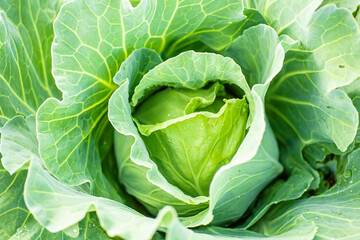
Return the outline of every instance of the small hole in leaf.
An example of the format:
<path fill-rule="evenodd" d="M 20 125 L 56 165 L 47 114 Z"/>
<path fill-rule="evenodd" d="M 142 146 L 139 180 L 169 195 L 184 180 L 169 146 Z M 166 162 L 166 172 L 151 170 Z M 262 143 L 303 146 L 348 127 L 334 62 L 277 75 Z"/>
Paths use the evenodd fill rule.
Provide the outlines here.
<path fill-rule="evenodd" d="M 342 69 L 345 68 L 345 65 L 340 64 L 340 65 L 337 66 Z"/>

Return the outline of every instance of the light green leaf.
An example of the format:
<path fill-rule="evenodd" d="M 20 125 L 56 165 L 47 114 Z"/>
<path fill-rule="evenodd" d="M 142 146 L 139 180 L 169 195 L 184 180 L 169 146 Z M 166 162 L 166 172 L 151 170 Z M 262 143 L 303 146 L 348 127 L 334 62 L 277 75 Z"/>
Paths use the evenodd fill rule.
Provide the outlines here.
<path fill-rule="evenodd" d="M 28 209 L 27 209 L 23 199 L 23 185 L 26 178 L 27 172 L 23 170 L 16 173 L 12 176 L 0 165 L 0 203 L 1 201 L 0 210 L 1 213 L 0 218 L 0 239 L 15 239 L 19 236 L 29 236 L 36 235 L 40 233 L 41 228 L 34 219 Z"/>
<path fill-rule="evenodd" d="M 278 38 L 277 34 L 273 28 L 265 25 L 259 25 L 245 30 L 244 34 L 236 39 L 234 41 L 224 52 L 224 55 L 228 56 L 235 60 L 241 67 L 246 79 L 251 87 L 257 83 L 264 84 L 268 84 L 276 75 L 281 69 L 285 53 L 282 44 L 282 40 Z M 288 38 L 284 40 L 288 43 Z"/>
<path fill-rule="evenodd" d="M 228 47 L 230 43 L 239 36 L 242 35 L 245 30 L 253 26 L 260 24 L 267 24 L 267 22 L 263 16 L 255 9 L 244 9 L 244 14 L 246 17 L 245 19 L 239 22 L 236 22 L 227 27 L 223 30 L 221 35 L 217 34 L 213 32 L 209 32 L 206 34 L 202 34 L 201 41 L 212 48 L 218 51 L 223 51 L 225 47 Z M 223 45 L 219 45 L 219 43 L 222 44 Z"/>
<path fill-rule="evenodd" d="M 296 39 L 302 41 L 310 34 L 307 30 L 307 26 L 312 16 L 315 11 L 319 6 L 323 0 L 304 0 L 300 1 L 296 0 L 244 0 L 244 6 L 249 8 L 253 8 L 259 11 L 265 18 L 271 27 L 273 27 L 279 35 L 285 34 L 290 36 L 291 38 Z"/>
<path fill-rule="evenodd" d="M 353 12 L 357 9 L 358 5 L 360 5 L 360 0 L 324 0 L 321 6 L 324 6 L 330 4 L 336 4 L 337 7 L 341 7 L 349 9 L 352 13 Z"/>
<path fill-rule="evenodd" d="M 314 222 L 318 228 L 316 235 L 316 239 L 355 239 L 359 238 L 360 228 L 360 204 L 359 200 L 360 194 L 360 184 L 359 186 L 360 175 L 358 170 L 360 167 L 360 149 L 357 149 L 348 156 L 348 164 L 343 173 L 343 176 L 333 188 L 322 194 L 308 198 L 288 202 L 280 204 L 273 208 L 266 215 L 255 227 L 265 234 L 276 234 L 294 223 L 294 220 L 301 216 Z"/>
<path fill-rule="evenodd" d="M 115 201 L 82 193 L 60 183 L 41 167 L 37 160 L 30 163 L 28 176 L 25 185 L 26 190 L 25 195 L 25 202 L 38 221 L 50 231 L 55 232 L 69 228 L 85 217 L 88 212 L 96 211 L 101 226 L 107 233 L 111 237 L 119 236 L 125 239 L 150 239 L 160 225 L 166 225 L 169 220 L 176 216 L 173 209 L 167 208 L 162 210 L 156 219 L 143 216 L 127 206 Z"/>
<path fill-rule="evenodd" d="M 101 171 L 101 165 L 99 147 L 102 143 L 97 142 L 103 134 L 112 135 L 113 131 L 101 132 L 109 124 L 107 119 L 103 117 L 107 110 L 107 104 L 104 103 L 102 113 L 97 116 L 93 124 L 89 119 L 98 112 L 88 111 L 84 112 L 85 122 L 83 126 L 78 125 L 76 117 L 65 117 L 64 122 L 64 128 L 59 127 L 57 120 L 40 123 L 38 123 L 37 133 L 40 145 L 40 151 L 41 157 L 50 172 L 55 171 L 54 174 L 59 176 L 59 180 L 67 183 L 70 185 L 82 185 L 92 194 L 122 201 L 120 197 L 114 188 Z M 51 100 L 43 104 L 37 113 L 37 121 L 42 121 L 46 118 L 51 117 L 54 105 L 50 104 L 53 101 Z M 49 131 L 53 126 L 55 137 L 60 137 L 58 144 L 59 149 L 57 151 L 55 145 L 48 146 L 49 142 L 46 142 L 46 145 L 40 143 L 49 137 L 43 132 L 45 128 Z M 67 115 L 70 109 L 64 107 L 56 109 L 60 113 Z M 82 136 L 80 131 L 89 131 L 89 135 Z M 76 128 L 70 129 L 72 123 L 76 124 Z M 79 144 L 76 141 L 79 137 L 82 138 Z M 43 152 L 41 147 L 46 147 Z M 53 103 L 58 102 L 55 99 Z M 55 140 L 51 137 L 51 141 Z"/>
<path fill-rule="evenodd" d="M 33 158 L 38 158 L 38 142 L 36 136 L 36 123 L 35 116 L 31 115 L 25 119 L 21 116 L 17 116 L 7 122 L 0 130 L 1 135 L 0 147 L 0 151 L 3 156 L 1 160 L 4 167 L 11 175 L 22 168 L 26 168 L 27 163 Z"/>
<path fill-rule="evenodd" d="M 354 80 L 359 73 L 358 62 L 354 58 L 359 58 L 359 47 L 355 43 L 359 41 L 359 32 L 350 13 L 346 10 L 336 9 L 333 5 L 321 9 L 314 15 L 308 27 L 313 35 L 309 35 L 309 39 L 305 41 L 306 45 L 291 49 L 286 56 L 284 69 L 275 80 L 267 96 L 267 104 L 268 116 L 280 142 L 281 158 L 290 176 L 286 182 L 279 181 L 268 189 L 256 207 L 252 217 L 248 218 L 244 226 L 249 227 L 254 223 L 268 210 L 271 205 L 300 197 L 309 186 L 314 189 L 318 187 L 320 182 L 319 173 L 311 168 L 309 164 L 304 161 L 302 149 L 306 146 L 318 142 L 324 142 L 328 145 L 334 142 L 343 152 L 354 139 L 358 122 L 358 114 L 352 105 L 348 97 L 342 91 L 333 89 L 345 85 Z M 315 41 L 321 33 L 323 37 L 323 43 Z M 329 19 L 326 26 L 320 19 Z M 348 87 L 354 89 L 356 82 Z M 319 23 L 327 29 L 318 27 Z M 338 67 L 343 64 L 345 69 Z M 336 72 L 344 70 L 343 74 Z M 340 48 L 347 45 L 345 50 Z M 340 27 L 339 22 L 345 25 Z M 348 48 L 348 44 L 353 47 Z"/>
<path fill-rule="evenodd" d="M 261 14 L 257 10 L 253 9 L 244 9 L 243 14 L 247 17 L 239 22 L 232 22 L 227 26 L 219 30 L 200 31 L 199 33 L 193 35 L 187 39 L 187 41 L 177 44 L 171 45 L 170 49 L 166 51 L 166 57 L 174 56 L 188 50 L 194 50 L 198 52 L 222 52 L 235 39 L 243 33 L 247 29 L 253 26 L 260 24 L 267 24 L 267 22 Z"/>
<path fill-rule="evenodd" d="M 344 87 L 343 88 L 343 89 L 348 95 L 351 99 L 353 104 L 357 110 L 357 111 L 359 115 L 359 120 L 360 118 L 360 78 L 358 79 L 349 85 Z M 360 121 L 359 121 L 357 133 L 355 140 L 356 142 L 360 142 Z"/>
<path fill-rule="evenodd" d="M 27 171 L 23 170 L 18 171 L 11 176 L 0 164 L 0 203 L 1 201 L 0 210 L 1 213 L 0 218 L 0 239 L 8 240 L 27 239 L 61 240 L 66 239 L 70 239 L 63 232 L 53 233 L 48 231 L 36 221 L 36 220 L 25 205 L 23 193 L 24 191 L 24 183 L 27 175 Z M 79 222 L 80 232 L 77 232 L 78 238 L 76 239 L 93 239 L 94 237 L 97 239 L 109 239 L 100 227 L 95 214 L 87 214 L 85 219 Z"/>
<path fill-rule="evenodd" d="M 314 14 L 308 27 L 310 34 L 304 44 L 287 52 L 283 69 L 275 80 L 267 96 L 267 111 L 271 124 L 281 143 L 280 148 L 282 153 L 281 158 L 289 173 L 304 174 L 304 171 L 311 173 L 315 178 L 310 188 L 316 188 L 319 183 L 319 174 L 303 161 L 302 150 L 305 145 L 321 142 L 330 143 L 334 142 L 341 151 L 345 151 L 355 136 L 358 123 L 358 113 L 345 93 L 337 88 L 351 83 L 360 73 L 360 44 L 355 44 L 360 40 L 359 30 L 351 14 L 346 9 L 338 9 L 332 5 L 320 9 Z"/>
<path fill-rule="evenodd" d="M 129 87 L 129 96 L 132 97 L 135 88 L 139 83 L 144 75 L 150 70 L 162 62 L 161 58 L 157 52 L 153 50 L 145 48 L 140 48 L 142 49 L 137 49 L 122 63 L 118 72 L 113 79 L 116 84 L 121 85 L 122 83 L 121 81 L 128 78 L 131 84 Z"/>
<path fill-rule="evenodd" d="M 51 72 L 51 53 L 50 49 L 53 38 L 53 33 L 52 24 L 54 19 L 61 4 L 59 0 L 49 1 L 38 1 L 2 0 L 0 3 L 0 106 L 0 126 L 16 115 L 25 115 L 34 114 L 38 108 L 47 97 L 60 97 L 59 92 L 55 85 Z M 19 9 L 26 9 L 26 11 L 19 11 Z"/>
<path fill-rule="evenodd" d="M 36 221 L 33 215 L 25 204 L 23 199 L 24 189 L 28 190 L 24 185 L 25 179 L 30 179 L 27 176 L 27 171 L 20 169 L 25 167 L 24 165 L 31 161 L 36 162 L 39 166 L 42 162 L 38 154 L 38 143 L 36 138 L 35 117 L 32 115 L 25 119 L 21 116 L 17 116 L 7 122 L 1 129 L 1 143 L 0 148 L 3 155 L 2 162 L 6 163 L 14 175 L 10 176 L 8 172 L 1 165 L 0 172 L 0 202 L 5 203 L 0 206 L 1 209 L 0 222 L 7 223 L 5 227 L 1 228 L 4 232 L 1 235 L 6 237 L 11 235 L 11 239 L 66 239 L 67 237 L 61 232 L 53 234 L 44 229 L 45 228 L 37 223 L 38 217 L 35 213 Z M 66 232 L 66 235 L 80 237 L 77 239 L 90 239 L 96 235 L 101 239 L 109 239 L 101 228 L 94 214 L 87 214 L 84 220 L 78 219 L 80 227 L 74 233 L 71 227 L 71 234 Z M 14 224 L 8 226 L 9 218 Z M 49 182 L 45 180 L 42 184 L 47 185 Z M 36 207 L 43 206 L 40 202 Z M 64 230 L 67 228 L 63 228 L 57 231 Z"/>
<path fill-rule="evenodd" d="M 79 230 L 78 235 L 76 239 L 92 240 L 91 239 L 107 240 L 111 239 L 106 233 L 101 226 L 99 222 L 99 220 L 95 213 L 91 212 L 86 215 L 86 216 L 83 220 L 78 223 Z M 50 237 L 46 238 L 44 236 L 44 239 L 50 239 Z"/>
<path fill-rule="evenodd" d="M 360 38 L 359 31 L 351 15 L 348 11 L 329 6 L 321 9 L 315 14 L 309 26 L 312 35 L 310 35 L 306 45 L 297 49 L 290 50 L 285 61 L 284 69 L 274 83 L 274 87 L 269 92 L 269 112 L 275 128 L 282 123 L 289 124 L 299 137 L 303 143 L 307 143 L 319 141 L 334 141 L 343 152 L 353 139 L 358 122 L 356 110 L 349 99 L 342 91 L 333 89 L 351 83 L 360 73 L 359 66 L 360 51 L 358 42 Z M 327 19 L 327 29 L 317 27 L 321 19 Z M 354 48 L 341 48 L 349 44 Z M 296 96 L 291 90 L 296 90 Z M 322 34 L 322 41 L 318 37 Z M 316 132 L 309 130 L 316 128 Z M 288 139 L 284 136 L 284 142 Z"/>
<path fill-rule="evenodd" d="M 269 186 L 261 193 L 261 197 L 253 208 L 251 215 L 247 217 L 245 222 L 241 225 L 244 229 L 248 229 L 258 221 L 270 208 L 272 206 L 284 201 L 294 200 L 300 198 L 309 187 L 312 182 L 314 178 L 311 174 L 305 172 L 301 173 L 296 172 L 289 176 L 289 177 L 286 181 L 282 180 L 278 180 L 274 182 Z"/>
<path fill-rule="evenodd" d="M 178 187 L 185 193 L 192 196 L 208 196 L 210 183 L 216 171 L 231 160 L 245 136 L 248 113 L 248 105 L 245 98 L 239 99 L 227 93 L 224 86 L 217 81 L 207 88 L 195 90 L 169 88 L 152 95 L 136 108 L 132 115 L 152 160 L 156 163 L 160 171 L 170 183 Z"/>
<path fill-rule="evenodd" d="M 140 236 L 146 239 L 153 234 L 162 220 L 155 220 L 144 217 L 129 207 L 109 199 L 96 197 L 83 192 L 81 188 L 73 189 L 61 184 L 46 171 L 41 165 L 41 161 L 36 150 L 37 146 L 35 128 L 30 127 L 35 123 L 34 115 L 25 119 L 21 115 L 12 119 L 2 128 L 5 140 L 1 142 L 3 148 L 1 149 L 5 160 L 9 161 L 8 157 L 16 151 L 16 156 L 20 157 L 23 162 L 31 161 L 29 171 L 19 170 L 12 177 L 1 166 L 0 202 L 5 203 L 0 206 L 3 218 L 0 222 L 7 223 L 9 218 L 15 224 L 4 227 L 4 235 L 13 234 L 13 238 L 32 239 L 38 237 L 42 239 L 60 239 L 67 238 L 62 231 L 67 235 L 81 239 L 90 239 L 97 236 L 101 239 L 109 239 L 101 228 L 105 226 L 111 236 L 128 236 L 125 234 L 135 234 L 136 231 L 130 230 L 126 227 L 125 223 L 132 225 L 131 217 L 138 221 L 144 221 L 146 234 L 140 231 Z M 101 227 L 95 215 L 87 212 L 96 210 L 100 219 Z M 126 230 L 118 228 L 122 225 Z M 21 134 L 14 130 L 21 130 Z M 115 214 L 110 217 L 109 212 Z M 139 227 L 138 222 L 133 225 Z M 47 231 L 59 233 L 52 234 Z M 134 239 L 139 239 L 135 235 Z M 26 182 L 24 187 L 25 177 Z M 26 203 L 25 207 L 24 198 Z"/>
<path fill-rule="evenodd" d="M 220 55 L 207 53 L 196 53 L 192 51 L 187 51 L 173 58 L 169 59 L 165 62 L 159 65 L 143 77 L 143 78 L 139 85 L 137 86 L 131 99 L 131 105 L 136 106 L 147 97 L 163 86 L 178 88 L 185 88 L 194 90 L 202 88 L 210 81 L 218 79 L 221 83 L 230 84 L 235 88 L 240 88 L 240 92 L 243 92 L 247 96 L 251 109 L 253 106 L 252 100 L 249 88 L 239 66 L 230 58 L 226 58 Z M 189 73 L 193 73 L 193 75 L 189 75 Z"/>
<path fill-rule="evenodd" d="M 308 220 L 302 217 L 298 217 L 291 226 L 290 225 L 280 233 L 276 235 L 268 236 L 246 230 L 216 227 L 210 227 L 199 230 L 193 230 L 187 229 L 182 225 L 178 221 L 174 220 L 168 229 L 166 237 L 167 240 L 259 240 L 263 239 L 276 240 L 312 240 L 316 232 L 317 228 L 313 221 Z"/>

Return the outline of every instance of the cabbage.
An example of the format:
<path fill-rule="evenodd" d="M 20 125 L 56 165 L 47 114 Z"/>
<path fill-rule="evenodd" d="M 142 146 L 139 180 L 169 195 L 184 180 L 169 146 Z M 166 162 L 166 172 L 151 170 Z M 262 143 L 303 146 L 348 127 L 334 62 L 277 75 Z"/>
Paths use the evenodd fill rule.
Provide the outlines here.
<path fill-rule="evenodd" d="M 185 1 L 171 0 L 91 0 L 55 1 L 2 0 L 0 7 L 0 239 L 201 239 L 356 239 L 359 233 L 360 205 L 360 129 L 359 125 L 360 99 L 360 58 L 359 1 L 311 0 L 300 1 L 290 0 L 226 0 Z"/>

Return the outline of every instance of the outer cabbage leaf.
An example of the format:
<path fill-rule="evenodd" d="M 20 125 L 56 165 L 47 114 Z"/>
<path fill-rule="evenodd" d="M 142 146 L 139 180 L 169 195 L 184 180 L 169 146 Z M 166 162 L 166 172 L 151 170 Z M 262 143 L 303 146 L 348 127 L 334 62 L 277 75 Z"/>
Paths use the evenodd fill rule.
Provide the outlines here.
<path fill-rule="evenodd" d="M 68 239 L 67 232 L 51 233 L 38 223 L 25 205 L 23 196 L 25 179 L 27 175 L 26 169 L 29 161 L 37 155 L 37 143 L 35 131 L 35 119 L 32 115 L 25 120 L 21 115 L 25 116 L 35 113 L 37 109 L 47 97 L 59 97 L 60 93 L 55 85 L 51 72 L 51 53 L 50 49 L 54 34 L 52 24 L 55 17 L 63 1 L 9 1 L 5 0 L 0 2 L 0 92 L 0 116 L 1 136 L 0 157 L 5 168 L 0 163 L 0 191 L 1 213 L 0 220 L 2 224 L 0 234 L 2 239 Z M 103 239 L 108 239 L 99 226 L 95 215 L 91 214 L 86 216 L 84 220 L 80 222 L 76 231 L 69 234 L 73 236 L 79 236 L 79 239 L 87 239 L 91 235 Z"/>
<path fill-rule="evenodd" d="M 0 219 L 0 229 L 1 239 L 57 239 L 61 240 L 64 239 L 69 239 L 69 235 L 76 237 L 79 239 L 93 239 L 94 237 L 97 239 L 109 239 L 99 225 L 96 215 L 92 214 L 87 214 L 85 219 L 80 222 L 76 227 L 72 227 L 70 233 L 61 232 L 53 233 L 50 232 L 40 225 L 25 205 L 23 193 L 24 191 L 24 184 L 27 174 L 27 170 L 20 170 L 11 176 L 0 164 L 0 200 L 1 204 L 0 209 L 1 214 Z"/>
<path fill-rule="evenodd" d="M 0 36 L 0 126 L 16 115 L 25 115 L 34 114 L 43 101 L 50 97 L 60 97 L 59 92 L 55 85 L 54 80 L 51 74 L 51 53 L 50 49 L 54 34 L 53 33 L 52 23 L 61 5 L 61 0 L 49 1 L 20 1 L 4 0 L 0 2 L 0 27 L 1 31 Z M 19 9 L 24 9 L 24 11 L 19 11 Z"/>
<path fill-rule="evenodd" d="M 353 12 L 357 9 L 358 5 L 360 5 L 360 1 L 358 0 L 324 0 L 322 4 L 322 6 L 329 4 L 336 4 L 336 6 L 346 8 Z"/>
<path fill-rule="evenodd" d="M 272 206 L 281 202 L 300 198 L 309 187 L 314 178 L 308 173 L 293 173 L 289 178 L 285 180 L 281 179 L 274 182 L 267 188 L 262 192 L 260 196 L 261 196 L 253 207 L 252 212 L 241 225 L 245 229 L 247 229 L 257 222 L 270 208 Z"/>
<path fill-rule="evenodd" d="M 0 198 L 5 204 L 1 205 L 1 213 L 2 223 L 8 223 L 2 229 L 5 236 L 19 237 L 32 239 L 38 237 L 42 239 L 65 239 L 67 235 L 81 239 L 91 239 L 95 237 L 102 239 L 109 239 L 102 229 L 103 227 L 110 236 L 118 236 L 135 239 L 147 239 L 152 236 L 169 211 L 173 215 L 172 210 L 165 210 L 160 214 L 158 219 L 154 219 L 143 216 L 124 204 L 109 199 L 97 197 L 88 194 L 81 188 L 71 188 L 62 184 L 48 173 L 43 167 L 38 152 L 34 148 L 38 146 L 35 129 L 30 127 L 35 121 L 34 115 L 25 119 L 20 115 L 10 120 L 2 129 L 6 129 L 5 140 L 1 140 L 1 151 L 6 161 L 15 154 L 20 158 L 18 162 L 19 167 L 30 161 L 29 171 L 16 169 L 14 176 L 10 176 L 5 169 L 1 168 L 0 175 L 2 180 L 0 186 Z M 18 138 L 20 128 L 23 136 Z M 96 216 L 92 211 L 96 211 L 99 221 Z M 9 218 L 13 224 L 8 224 Z M 53 235 L 49 232 L 58 232 Z M 132 227 L 136 227 L 135 231 Z"/>
<path fill-rule="evenodd" d="M 284 145 L 293 149 L 284 150 L 283 161 L 287 167 L 294 166 L 294 160 L 305 166 L 300 152 L 305 145 L 320 142 L 335 143 L 340 150 L 345 151 L 355 136 L 358 123 L 358 114 L 350 100 L 343 91 L 334 89 L 348 84 L 355 80 L 360 73 L 359 68 L 360 51 L 359 38 L 359 30 L 352 16 L 348 11 L 331 6 L 327 6 L 317 11 L 314 15 L 308 27 L 311 34 L 305 45 L 290 50 L 287 54 L 284 67 L 280 74 L 276 79 L 268 95 L 268 115 L 275 131 L 279 133 L 277 137 Z M 289 152 L 292 156 L 286 156 L 284 152 Z M 327 29 L 318 27 L 320 23 Z M 314 39 L 319 39 L 322 34 L 322 39 L 318 41 Z M 314 187 L 319 183 L 315 180 Z M 320 22 L 326 19 L 326 23 Z M 312 171 L 316 178 L 317 174 Z M 292 90 L 296 90 L 295 94 Z"/>
<path fill-rule="evenodd" d="M 359 237 L 359 227 L 360 205 L 359 198 L 360 194 L 359 179 L 360 175 L 358 170 L 360 166 L 360 148 L 348 155 L 348 163 L 342 177 L 335 186 L 328 191 L 317 196 L 287 202 L 280 204 L 273 208 L 255 225 L 254 229 L 258 229 L 265 234 L 275 234 L 285 228 L 300 216 L 313 221 L 318 228 L 316 235 L 316 239 L 355 239 Z"/>
<path fill-rule="evenodd" d="M 100 225 L 110 237 L 118 236 L 127 239 L 149 239 L 155 232 L 160 224 L 166 224 L 168 213 L 172 219 L 173 213 L 171 209 L 165 209 L 160 213 L 156 219 L 145 217 L 129 207 L 118 202 L 108 199 L 94 196 L 77 191 L 61 183 L 54 178 L 45 170 L 41 166 L 37 160 L 30 163 L 29 171 L 25 186 L 27 190 L 24 195 L 26 204 L 39 223 L 46 227 L 50 232 L 57 232 L 71 227 L 85 217 L 88 212 L 96 211 Z"/>
<path fill-rule="evenodd" d="M 35 157 L 38 157 L 38 142 L 36 138 L 36 120 L 34 115 L 30 115 L 26 120 L 21 116 L 17 116 L 7 122 L 0 130 L 1 135 L 0 146 L 0 151 L 2 155 L 2 163 L 5 168 L 12 174 L 23 168 L 26 169 L 30 160 Z"/>
<path fill-rule="evenodd" d="M 360 78 L 356 80 L 351 84 L 342 88 L 347 94 L 351 99 L 353 104 L 357 110 L 357 111 L 359 115 L 359 120 L 360 118 Z M 355 138 L 355 142 L 360 142 L 360 121 L 359 121 L 357 133 Z"/>
<path fill-rule="evenodd" d="M 289 38 L 285 37 L 278 38 L 277 33 L 270 27 L 265 25 L 261 25 L 245 30 L 243 35 L 234 40 L 234 42 L 225 50 L 223 54 L 230 57 L 241 66 L 246 79 L 250 86 L 251 87 L 258 83 L 268 85 L 281 69 L 283 65 L 283 60 L 285 52 L 290 47 L 296 43 L 296 42 Z M 261 49 L 258 47 L 261 46 Z"/>
<path fill-rule="evenodd" d="M 182 226 L 179 222 L 175 220 L 171 223 L 167 233 L 166 239 L 171 240 L 238 240 L 259 240 L 264 239 L 289 240 L 310 240 L 314 238 L 317 228 L 313 222 L 302 217 L 299 217 L 290 225 L 280 233 L 276 235 L 270 236 L 263 235 L 258 233 L 246 230 L 240 229 L 236 229 L 216 227 L 208 227 L 201 229 L 193 231 Z"/>
<path fill-rule="evenodd" d="M 257 10 L 253 9 L 244 9 L 243 14 L 247 17 L 241 21 L 230 22 L 230 24 L 222 28 L 215 31 L 211 30 L 207 31 L 202 31 L 189 37 L 186 42 L 177 41 L 176 44 L 172 44 L 169 49 L 166 50 L 166 57 L 177 55 L 187 50 L 194 50 L 200 52 L 221 52 L 232 43 L 232 41 L 242 34 L 245 30 L 253 26 L 260 24 L 267 24 L 267 22 L 261 14 Z"/>
<path fill-rule="evenodd" d="M 300 1 L 294 0 L 245 0 L 244 3 L 245 7 L 252 8 L 258 10 L 264 17 L 267 21 L 276 31 L 279 35 L 286 34 L 292 38 L 302 41 L 310 34 L 307 30 L 308 30 L 307 26 L 312 16 L 315 11 L 321 4 L 322 0 L 304 0 Z"/>
<path fill-rule="evenodd" d="M 0 191 L 1 213 L 0 220 L 2 224 L 0 234 L 2 239 L 68 239 L 67 232 L 51 233 L 38 223 L 25 204 L 23 196 L 25 179 L 27 175 L 27 171 L 19 169 L 26 169 L 29 161 L 37 155 L 37 143 L 35 131 L 35 119 L 33 115 L 25 119 L 21 116 L 13 117 L 17 115 L 28 115 L 34 113 L 48 96 L 59 97 L 60 93 L 55 85 L 51 72 L 51 62 L 50 49 L 53 38 L 53 32 L 52 23 L 61 5 L 61 1 L 9 1 L 5 0 L 0 2 L 0 53 L 1 70 L 0 75 L 0 126 L 7 124 L 0 129 L 1 135 L 0 157 L 5 168 L 0 163 Z M 94 236 L 100 239 L 108 239 L 99 226 L 95 215 L 91 214 L 81 221 L 75 232 L 71 232 L 70 236 L 79 236 L 79 239 L 87 239 Z M 7 171 L 13 174 L 11 177 Z"/>
<path fill-rule="evenodd" d="M 359 31 L 350 13 L 344 9 L 338 9 L 334 6 L 327 6 L 317 11 L 313 16 L 305 32 L 309 32 L 308 39 L 288 52 L 285 60 L 283 69 L 270 88 L 267 98 L 267 112 L 274 130 L 280 142 L 281 159 L 290 175 L 286 181 L 280 180 L 267 189 L 256 206 L 253 214 L 247 220 L 243 226 L 248 227 L 255 223 L 272 205 L 284 201 L 299 198 L 310 186 L 313 190 L 318 187 L 320 182 L 319 173 L 304 161 L 303 150 L 305 146 L 321 142 L 324 146 L 316 150 L 322 151 L 330 147 L 345 151 L 353 140 L 355 135 L 358 122 L 358 114 L 350 100 L 342 90 L 334 89 L 352 82 L 359 74 L 359 56 Z M 356 86 L 355 82 L 351 86 Z"/>

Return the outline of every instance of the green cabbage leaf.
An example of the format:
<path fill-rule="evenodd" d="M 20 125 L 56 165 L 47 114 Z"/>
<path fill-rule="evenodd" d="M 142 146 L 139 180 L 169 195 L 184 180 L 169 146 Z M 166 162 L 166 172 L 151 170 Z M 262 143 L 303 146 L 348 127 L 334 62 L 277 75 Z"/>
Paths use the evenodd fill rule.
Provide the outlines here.
<path fill-rule="evenodd" d="M 235 239 L 359 239 L 360 200 L 360 1 L 316 0 L 194 0 L 82 0 L 62 1 L 1 0 L 0 8 L 0 239 L 164 239 L 168 240 Z"/>

